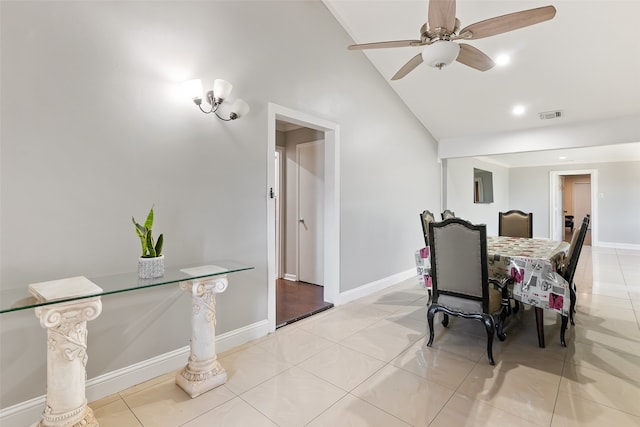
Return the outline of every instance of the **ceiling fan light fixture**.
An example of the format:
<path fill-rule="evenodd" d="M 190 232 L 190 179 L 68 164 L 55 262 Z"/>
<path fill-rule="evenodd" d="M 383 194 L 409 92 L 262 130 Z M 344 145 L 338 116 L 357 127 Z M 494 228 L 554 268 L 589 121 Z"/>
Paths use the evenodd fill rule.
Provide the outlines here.
<path fill-rule="evenodd" d="M 455 60 L 458 56 L 460 49 L 460 45 L 454 42 L 445 40 L 439 40 L 425 47 L 422 52 L 422 60 L 429 66 L 441 69 Z"/>

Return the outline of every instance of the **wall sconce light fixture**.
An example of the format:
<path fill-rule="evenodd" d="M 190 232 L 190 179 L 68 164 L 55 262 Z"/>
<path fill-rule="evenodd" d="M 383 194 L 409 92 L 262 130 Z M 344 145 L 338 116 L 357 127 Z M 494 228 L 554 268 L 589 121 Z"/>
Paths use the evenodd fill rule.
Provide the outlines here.
<path fill-rule="evenodd" d="M 206 114 L 214 113 L 220 119 L 224 121 L 229 121 L 237 119 L 245 115 L 249 112 L 249 106 L 244 100 L 240 99 L 235 100 L 231 106 L 231 111 L 228 118 L 221 116 L 218 112 L 219 107 L 228 97 L 232 89 L 232 84 L 222 79 L 215 79 L 213 86 L 213 90 L 208 91 L 205 96 L 205 100 L 210 105 L 203 109 L 202 102 L 203 87 L 201 79 L 195 79 L 184 82 L 184 87 L 185 91 L 192 99 L 202 112 Z"/>

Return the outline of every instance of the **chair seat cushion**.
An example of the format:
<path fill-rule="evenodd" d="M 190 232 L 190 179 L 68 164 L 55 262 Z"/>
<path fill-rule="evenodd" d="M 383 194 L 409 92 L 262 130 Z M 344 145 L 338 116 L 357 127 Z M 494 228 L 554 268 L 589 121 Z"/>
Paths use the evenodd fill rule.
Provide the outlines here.
<path fill-rule="evenodd" d="M 448 307 L 448 308 L 466 313 L 482 313 L 482 302 L 448 295 L 440 295 L 438 298 L 438 304 Z M 501 307 L 502 296 L 500 290 L 494 288 L 490 285 L 489 290 L 489 314 L 497 312 Z"/>
<path fill-rule="evenodd" d="M 489 285 L 489 312 L 493 314 L 494 313 L 500 310 L 502 301 L 502 295 L 501 291 L 495 288 L 491 285 Z"/>
<path fill-rule="evenodd" d="M 448 307 L 450 309 L 467 313 L 482 313 L 482 302 L 448 295 L 440 295 L 438 298 L 438 304 Z"/>

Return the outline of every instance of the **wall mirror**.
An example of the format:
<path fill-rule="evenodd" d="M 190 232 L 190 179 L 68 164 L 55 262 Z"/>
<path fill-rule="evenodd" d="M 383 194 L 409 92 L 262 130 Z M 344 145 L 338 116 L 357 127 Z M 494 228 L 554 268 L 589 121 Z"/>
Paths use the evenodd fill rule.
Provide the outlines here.
<path fill-rule="evenodd" d="M 474 183 L 473 181 L 474 189 L 474 203 L 493 203 L 493 187 L 492 172 L 480 169 L 474 168 Z"/>

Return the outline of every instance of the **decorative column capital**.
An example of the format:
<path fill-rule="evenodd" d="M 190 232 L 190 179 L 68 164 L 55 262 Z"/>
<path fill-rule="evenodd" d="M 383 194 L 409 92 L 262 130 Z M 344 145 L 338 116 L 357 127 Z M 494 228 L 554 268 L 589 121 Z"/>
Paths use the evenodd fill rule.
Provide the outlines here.
<path fill-rule="evenodd" d="M 201 279 L 196 279 L 178 283 L 181 289 L 187 292 L 191 292 L 193 296 L 202 297 L 207 293 L 222 293 L 228 288 L 228 281 L 226 275 L 217 277 Z"/>
<path fill-rule="evenodd" d="M 35 307 L 35 314 L 40 320 L 41 326 L 45 328 L 55 328 L 62 324 L 71 322 L 75 323 L 93 320 L 99 316 L 102 310 L 102 303 L 99 296 L 80 300 Z"/>

